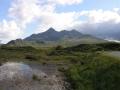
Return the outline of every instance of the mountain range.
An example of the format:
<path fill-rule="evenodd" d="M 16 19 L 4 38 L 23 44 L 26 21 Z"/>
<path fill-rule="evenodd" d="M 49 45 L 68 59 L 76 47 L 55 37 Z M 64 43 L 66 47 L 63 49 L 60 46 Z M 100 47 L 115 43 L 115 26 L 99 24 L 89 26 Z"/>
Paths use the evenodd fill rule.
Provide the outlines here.
<path fill-rule="evenodd" d="M 83 43 L 98 43 L 105 42 L 105 40 L 97 38 L 91 35 L 83 34 L 76 30 L 70 30 L 72 31 L 64 30 L 63 30 L 59 32 L 57 31 L 53 28 L 49 28 L 48 30 L 42 33 L 34 34 L 30 35 L 32 36 L 26 37 L 26 38 L 22 40 L 23 39 L 19 39 L 13 40 L 7 43 L 7 45 L 9 45 L 14 46 L 12 45 L 19 46 L 24 46 L 33 45 L 37 45 L 35 46 L 41 45 L 45 46 L 45 45 L 49 46 L 53 45 L 51 46 L 56 45 L 67 45 L 67 46 L 71 45 L 75 45 Z"/>
<path fill-rule="evenodd" d="M 50 28 L 45 32 L 37 34 L 33 34 L 30 36 L 24 39 L 26 41 L 56 41 L 60 40 L 64 38 L 80 38 L 84 36 L 83 34 L 75 30 L 71 30 L 71 31 L 64 30 L 60 32 L 59 32 L 52 28 Z"/>

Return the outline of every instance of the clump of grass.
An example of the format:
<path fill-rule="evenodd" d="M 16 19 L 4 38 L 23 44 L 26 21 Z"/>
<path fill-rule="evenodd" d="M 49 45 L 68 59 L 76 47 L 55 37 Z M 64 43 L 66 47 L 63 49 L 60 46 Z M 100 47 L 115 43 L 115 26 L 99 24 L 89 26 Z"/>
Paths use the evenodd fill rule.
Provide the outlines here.
<path fill-rule="evenodd" d="M 63 72 L 65 71 L 65 67 L 60 67 L 59 66 L 58 71 Z"/>
<path fill-rule="evenodd" d="M 48 62 L 44 61 L 43 60 L 42 65 L 47 65 L 47 63 Z"/>
<path fill-rule="evenodd" d="M 38 57 L 34 55 L 30 54 L 28 55 L 27 56 L 26 54 L 25 59 L 30 59 L 28 60 L 33 61 L 36 60 L 34 61 L 38 60 Z"/>
<path fill-rule="evenodd" d="M 41 80 L 38 76 L 34 74 L 32 77 L 32 79 L 36 81 L 40 81 Z"/>

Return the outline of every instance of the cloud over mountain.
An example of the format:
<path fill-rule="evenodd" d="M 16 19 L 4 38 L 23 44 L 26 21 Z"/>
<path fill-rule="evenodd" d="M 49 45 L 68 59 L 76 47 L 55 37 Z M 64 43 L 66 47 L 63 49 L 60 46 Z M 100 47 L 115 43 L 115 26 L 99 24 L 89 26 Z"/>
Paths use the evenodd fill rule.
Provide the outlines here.
<path fill-rule="evenodd" d="M 83 32 L 86 33 L 98 36 L 99 37 L 106 38 L 110 38 L 119 39 L 120 41 L 120 38 L 118 34 L 120 33 L 120 11 L 118 8 L 117 10 L 115 9 L 111 10 L 110 12 L 110 10 L 104 11 L 105 10 L 101 10 L 85 11 L 81 12 L 81 15 L 85 16 L 87 19 L 86 21 L 80 24 L 76 24 L 73 28 L 79 29 L 78 30 Z"/>

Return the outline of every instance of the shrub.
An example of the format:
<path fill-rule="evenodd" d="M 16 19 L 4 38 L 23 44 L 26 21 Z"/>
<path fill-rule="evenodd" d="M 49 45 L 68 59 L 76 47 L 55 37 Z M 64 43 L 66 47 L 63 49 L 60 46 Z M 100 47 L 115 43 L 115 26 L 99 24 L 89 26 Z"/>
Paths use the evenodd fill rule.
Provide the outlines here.
<path fill-rule="evenodd" d="M 56 50 L 60 50 L 64 48 L 60 45 L 59 45 L 54 49 Z"/>
<path fill-rule="evenodd" d="M 38 57 L 34 55 L 27 55 L 26 54 L 25 59 L 29 59 L 31 61 L 38 60 Z"/>

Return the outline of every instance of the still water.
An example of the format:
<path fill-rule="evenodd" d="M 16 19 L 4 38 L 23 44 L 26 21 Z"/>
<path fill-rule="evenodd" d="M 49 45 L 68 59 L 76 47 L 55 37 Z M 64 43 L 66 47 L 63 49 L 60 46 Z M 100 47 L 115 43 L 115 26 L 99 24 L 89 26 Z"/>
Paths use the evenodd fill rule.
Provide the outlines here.
<path fill-rule="evenodd" d="M 58 75 L 60 73 L 57 72 L 56 67 L 55 65 L 49 65 L 33 64 L 28 64 L 28 65 L 23 63 L 9 62 L 6 63 L 1 66 L 0 67 L 0 90 L 65 90 L 65 88 L 63 88 L 64 82 L 61 77 L 62 76 L 58 77 Z M 34 74 L 37 78 L 38 79 L 33 79 Z M 57 73 L 57 78 L 56 76 Z"/>

